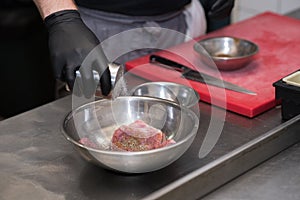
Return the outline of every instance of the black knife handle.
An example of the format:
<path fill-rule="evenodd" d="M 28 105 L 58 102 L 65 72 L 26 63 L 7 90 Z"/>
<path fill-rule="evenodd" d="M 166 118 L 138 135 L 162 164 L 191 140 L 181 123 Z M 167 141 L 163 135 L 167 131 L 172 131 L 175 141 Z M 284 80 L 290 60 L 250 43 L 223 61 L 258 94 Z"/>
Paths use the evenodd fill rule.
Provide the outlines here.
<path fill-rule="evenodd" d="M 150 55 L 150 62 L 155 62 L 169 66 L 173 68 L 178 71 L 182 72 L 190 70 L 191 69 L 181 64 L 168 59 L 157 55 Z"/>

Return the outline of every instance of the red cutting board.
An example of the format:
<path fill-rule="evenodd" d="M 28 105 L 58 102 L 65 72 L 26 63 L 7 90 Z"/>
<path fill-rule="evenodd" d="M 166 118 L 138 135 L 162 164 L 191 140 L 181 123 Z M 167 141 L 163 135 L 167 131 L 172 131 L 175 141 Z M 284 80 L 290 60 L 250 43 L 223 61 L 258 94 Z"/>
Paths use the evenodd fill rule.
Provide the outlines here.
<path fill-rule="evenodd" d="M 221 78 L 225 81 L 233 83 L 257 93 L 255 96 L 249 95 L 205 85 L 194 81 L 188 81 L 180 77 L 179 73 L 160 67 L 154 65 L 149 63 L 149 56 L 139 58 L 126 63 L 126 69 L 135 74 L 151 81 L 167 81 L 176 82 L 192 86 L 199 94 L 202 101 L 207 102 L 248 117 L 252 118 L 276 105 L 275 96 L 275 88 L 271 85 L 276 81 L 293 72 L 300 69 L 300 20 L 295 19 L 270 12 L 266 12 L 243 21 L 228 26 L 195 39 L 198 40 L 214 36 L 233 36 L 251 40 L 259 46 L 259 52 L 255 57 L 253 61 L 244 68 L 232 71 L 217 71 L 202 64 L 199 60 L 198 54 L 194 52 L 193 47 L 195 41 L 190 41 L 156 53 L 157 54 L 179 62 L 197 70 Z"/>

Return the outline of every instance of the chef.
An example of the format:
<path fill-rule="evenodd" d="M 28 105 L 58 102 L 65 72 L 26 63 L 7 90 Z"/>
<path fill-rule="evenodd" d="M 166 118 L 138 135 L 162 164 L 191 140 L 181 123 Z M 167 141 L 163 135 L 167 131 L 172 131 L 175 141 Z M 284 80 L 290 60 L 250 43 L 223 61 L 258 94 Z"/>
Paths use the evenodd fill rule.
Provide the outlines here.
<path fill-rule="evenodd" d="M 185 34 L 192 38 L 206 33 L 206 19 L 221 19 L 229 16 L 234 4 L 234 0 L 194 0 L 140 0 L 136 1 L 112 0 L 74 0 L 38 0 L 34 0 L 44 21 L 49 33 L 49 42 L 50 54 L 54 71 L 55 77 L 60 80 L 67 82 L 68 86 L 72 89 L 75 81 L 76 76 L 75 71 L 79 69 L 82 79 L 82 86 L 85 90 L 84 95 L 91 96 L 93 92 L 93 87 L 87 88 L 94 84 L 92 70 L 96 71 L 101 75 L 100 84 L 102 92 L 105 96 L 111 91 L 111 80 L 108 65 L 109 61 L 101 48 L 100 42 L 112 36 L 125 31 L 132 30 L 137 30 L 131 34 L 135 42 L 127 42 L 128 38 L 124 37 L 125 42 L 119 39 L 109 44 L 114 48 L 118 48 L 121 45 L 132 45 L 132 52 L 118 58 L 118 62 L 123 63 L 128 60 L 135 58 L 150 52 L 148 50 L 136 49 L 136 43 L 142 42 L 145 44 L 153 42 L 153 39 L 163 47 L 168 47 L 183 42 L 183 39 L 176 34 L 167 35 L 149 27 L 161 27 Z M 97 59 L 86 65 L 81 65 L 86 57 L 96 47 Z M 141 34 L 141 30 L 145 30 L 148 34 Z"/>

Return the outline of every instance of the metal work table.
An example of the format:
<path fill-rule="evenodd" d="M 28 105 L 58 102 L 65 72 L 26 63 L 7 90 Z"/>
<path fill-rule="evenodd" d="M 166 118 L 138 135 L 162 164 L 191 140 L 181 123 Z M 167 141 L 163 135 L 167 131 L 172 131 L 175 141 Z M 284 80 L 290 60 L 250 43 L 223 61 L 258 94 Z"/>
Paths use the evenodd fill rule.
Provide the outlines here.
<path fill-rule="evenodd" d="M 291 200 L 300 199 L 300 194 L 299 190 L 300 182 L 300 143 L 298 143 L 284 151 L 262 164 L 236 179 L 203 198 L 203 200 L 221 199 L 240 200 L 240 199 L 247 200 L 259 199 L 268 200 L 280 200 L 284 199 L 287 200 Z M 300 128 L 297 133 L 300 134 Z"/>
<path fill-rule="evenodd" d="M 65 116 L 71 109 L 71 99 L 70 96 L 0 122 L 0 189 L 1 199 L 83 199 L 182 199 L 193 199 L 198 198 L 210 192 L 214 189 L 234 178 L 300 140 L 300 116 L 284 123 L 281 121 L 280 108 L 274 108 L 253 119 L 249 119 L 227 111 L 223 131 L 216 145 L 210 153 L 202 159 L 198 158 L 199 149 L 204 137 L 202 133 L 206 132 L 209 123 L 212 106 L 199 102 L 201 113 L 200 129 L 191 147 L 179 160 L 165 168 L 154 172 L 142 174 L 123 174 L 106 170 L 88 163 L 81 158 L 60 132 L 60 126 Z M 226 112 L 222 109 L 214 108 L 220 113 Z M 219 118 L 215 115 L 214 120 L 218 123 Z"/>

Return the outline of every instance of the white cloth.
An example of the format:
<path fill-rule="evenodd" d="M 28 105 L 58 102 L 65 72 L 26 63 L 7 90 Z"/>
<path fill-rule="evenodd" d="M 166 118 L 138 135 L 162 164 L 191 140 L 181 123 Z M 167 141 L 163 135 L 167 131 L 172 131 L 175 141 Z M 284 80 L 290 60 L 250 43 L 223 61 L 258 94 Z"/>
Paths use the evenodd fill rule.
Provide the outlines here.
<path fill-rule="evenodd" d="M 188 37 L 193 38 L 197 37 L 206 33 L 207 25 L 204 10 L 199 0 L 192 0 L 191 4 L 187 5 L 184 11 L 185 18 L 187 25 L 186 35 L 189 36 L 185 39 L 188 40 Z"/>

